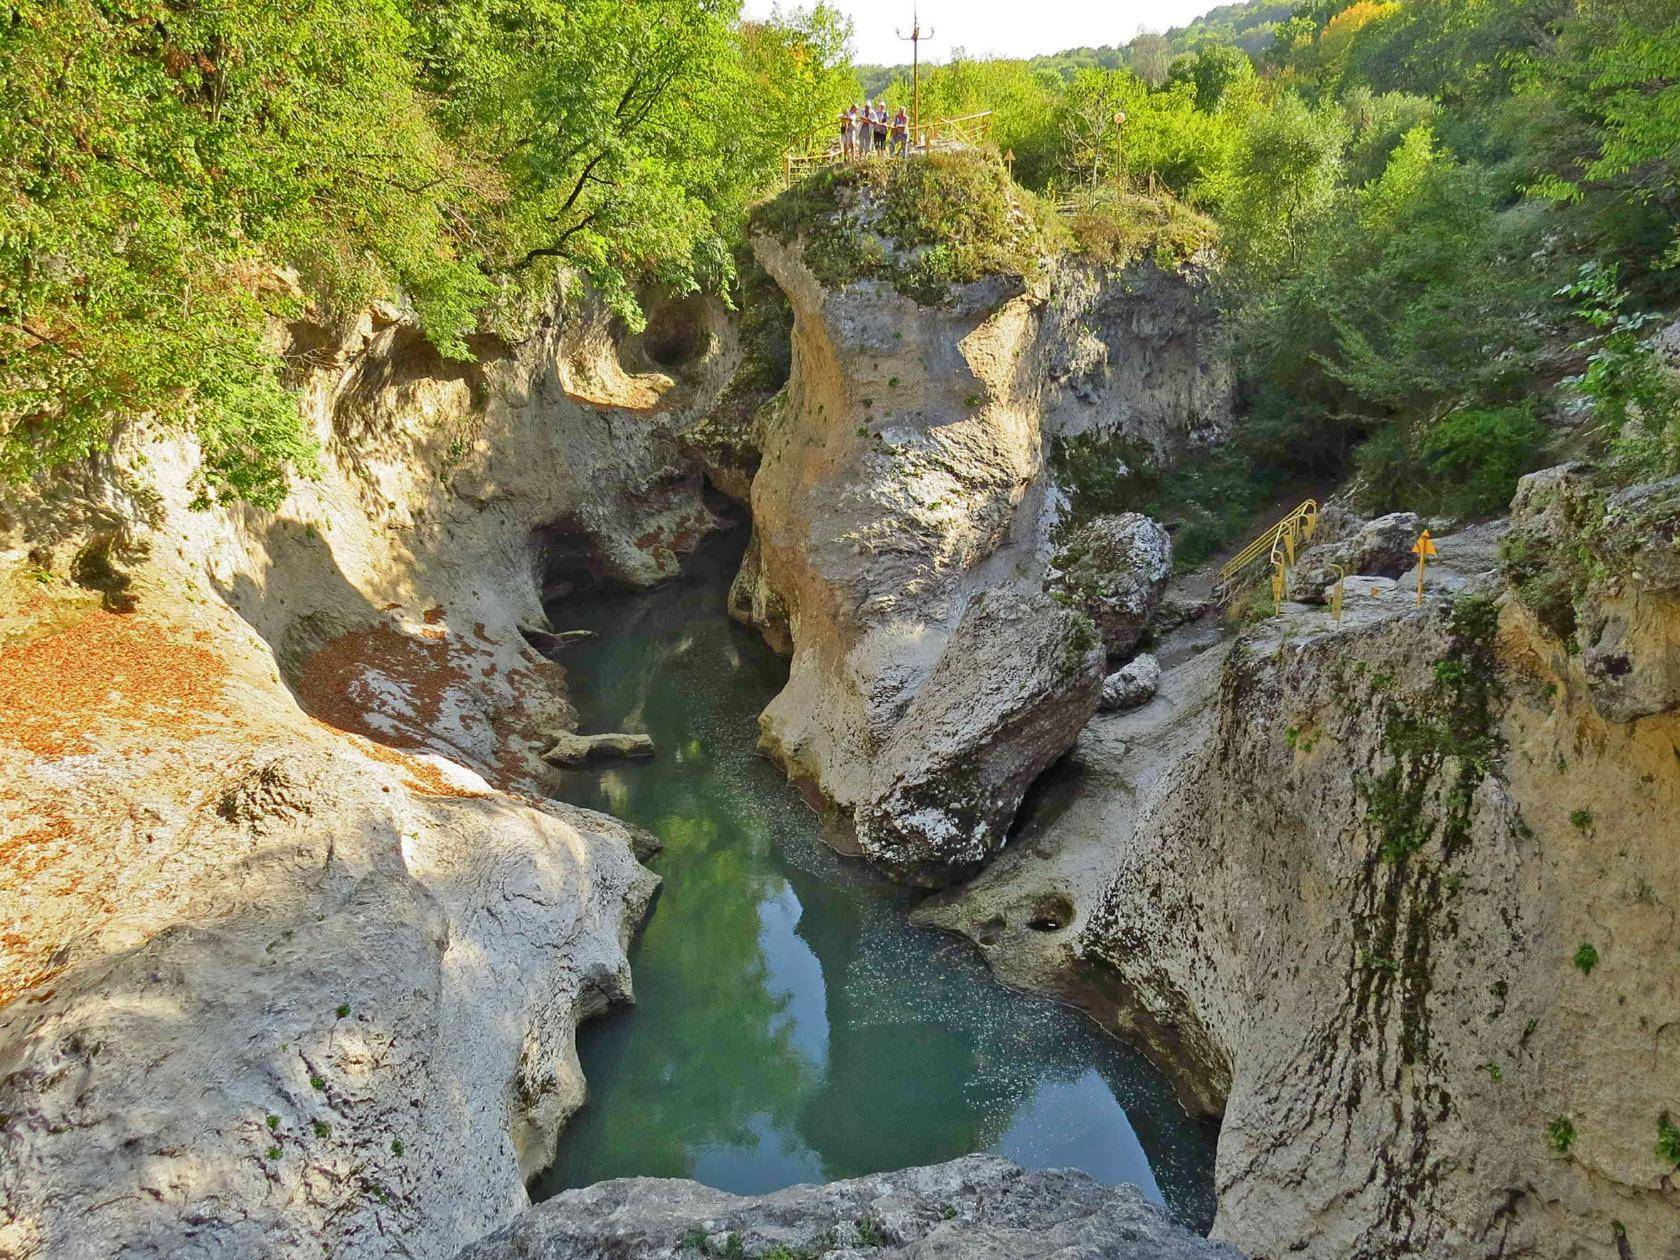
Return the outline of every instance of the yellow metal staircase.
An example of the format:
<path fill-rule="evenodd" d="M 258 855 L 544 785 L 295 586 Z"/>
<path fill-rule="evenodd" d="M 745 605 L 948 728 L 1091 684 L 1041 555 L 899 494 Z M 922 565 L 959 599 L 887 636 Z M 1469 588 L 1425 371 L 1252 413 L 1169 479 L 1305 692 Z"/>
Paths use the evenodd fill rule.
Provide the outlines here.
<path fill-rule="evenodd" d="M 1309 498 L 1242 549 L 1221 568 L 1214 592 L 1219 602 L 1225 603 L 1239 590 L 1259 577 L 1261 559 L 1267 560 L 1271 570 L 1274 604 L 1281 604 L 1287 592 L 1288 573 L 1294 565 L 1297 549 L 1312 537 L 1318 523 L 1318 503 Z"/>

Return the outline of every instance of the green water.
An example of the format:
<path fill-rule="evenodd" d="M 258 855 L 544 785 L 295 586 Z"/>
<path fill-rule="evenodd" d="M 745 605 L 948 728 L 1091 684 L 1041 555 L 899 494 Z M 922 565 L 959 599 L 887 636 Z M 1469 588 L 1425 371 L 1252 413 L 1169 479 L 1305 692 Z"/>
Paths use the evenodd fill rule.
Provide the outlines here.
<path fill-rule="evenodd" d="M 1069 1009 L 1000 989 L 966 943 L 906 924 L 910 896 L 821 844 L 817 818 L 775 768 L 755 753 L 756 716 L 786 680 L 786 664 L 724 614 L 724 597 L 743 539 L 738 532 L 697 555 L 689 578 L 649 594 L 568 601 L 553 610 L 557 625 L 602 632 L 563 656 L 585 729 L 647 731 L 660 750 L 652 762 L 561 775 L 556 794 L 649 828 L 666 846 L 650 863 L 665 882 L 631 954 L 637 1005 L 584 1027 L 578 1041 L 590 1099 L 562 1135 L 556 1164 L 532 1187 L 535 1198 L 620 1175 L 683 1176 L 741 1194 L 937 1161 L 980 1150 L 998 1153 L 1029 1167 L 1079 1167 L 1104 1182 L 1132 1181 L 1185 1222 L 1204 1229 L 1212 1219 L 1213 1130 L 1184 1116 L 1158 1072 Z"/>

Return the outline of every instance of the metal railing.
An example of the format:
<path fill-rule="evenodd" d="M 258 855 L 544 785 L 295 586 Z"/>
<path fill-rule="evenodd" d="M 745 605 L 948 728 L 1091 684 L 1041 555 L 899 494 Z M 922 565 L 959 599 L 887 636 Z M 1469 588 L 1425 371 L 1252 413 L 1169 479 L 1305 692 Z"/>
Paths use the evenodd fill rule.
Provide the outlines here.
<path fill-rule="evenodd" d="M 1300 504 L 1283 519 L 1250 542 L 1221 568 L 1215 588 L 1215 595 L 1221 603 L 1227 602 L 1233 594 L 1259 575 L 1258 562 L 1265 557 L 1271 570 L 1274 605 L 1281 605 L 1287 592 L 1289 570 L 1293 569 L 1298 548 L 1312 537 L 1318 523 L 1318 506 L 1315 500 L 1309 499 Z"/>
<path fill-rule="evenodd" d="M 992 142 L 993 114 L 990 110 L 951 118 L 942 118 L 912 129 L 913 150 L 984 148 Z M 842 161 L 844 152 L 838 141 L 826 138 L 826 132 L 807 140 L 804 151 L 789 150 L 784 155 L 784 187 L 789 187 L 813 168 Z"/>

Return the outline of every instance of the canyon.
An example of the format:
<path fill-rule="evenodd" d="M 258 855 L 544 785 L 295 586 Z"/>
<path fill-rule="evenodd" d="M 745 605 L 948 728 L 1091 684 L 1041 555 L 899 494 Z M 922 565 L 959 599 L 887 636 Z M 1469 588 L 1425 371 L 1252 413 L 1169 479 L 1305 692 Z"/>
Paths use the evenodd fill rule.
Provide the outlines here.
<path fill-rule="evenodd" d="M 1355 564 L 1337 617 L 1316 589 L 1247 624 L 1223 620 L 1194 576 L 1173 580 L 1165 531 L 1132 512 L 1083 513 L 1070 455 L 1111 448 L 1158 466 L 1195 461 L 1225 438 L 1238 400 L 1204 261 L 1114 265 L 1035 250 L 929 289 L 870 190 L 843 187 L 799 218 L 757 221 L 745 313 L 712 298 L 649 290 L 640 332 L 579 296 L 559 297 L 517 337 L 481 334 L 472 365 L 441 360 L 404 309 L 380 305 L 347 329 L 303 319 L 276 331 L 322 454 L 277 512 L 203 502 L 191 441 L 137 419 L 106 459 L 8 496 L 0 507 L 1 823 L 8 871 L 0 1004 L 0 1255 L 104 1256 L 1073 1255 L 1135 1256 L 1668 1255 L 1680 1244 L 1680 1194 L 1660 1152 L 1679 1119 L 1680 485 L 1604 491 L 1581 466 L 1528 477 L 1507 519 L 1449 532 L 1419 600 L 1340 500 L 1296 569 Z M 559 611 L 584 591 L 661 585 L 737 511 L 752 528 L 727 611 L 789 658 L 787 684 L 759 717 L 761 748 L 816 802 L 835 845 L 928 894 L 914 920 L 968 938 L 1002 982 L 1067 1001 L 1151 1056 L 1191 1113 L 1220 1118 L 1213 1241 L 1191 1235 L 1133 1191 L 982 1157 L 744 1198 L 672 1180 L 614 1181 L 528 1204 L 586 1090 L 574 1040 L 579 1022 L 634 999 L 627 949 L 656 892 L 654 836 L 556 795 L 545 753 L 579 734 Z M 1157 667 L 1128 710 L 1098 712 L 1108 679 L 1145 647 Z M 870 274 L 835 275 L 824 234 L 836 224 L 872 240 Z"/>

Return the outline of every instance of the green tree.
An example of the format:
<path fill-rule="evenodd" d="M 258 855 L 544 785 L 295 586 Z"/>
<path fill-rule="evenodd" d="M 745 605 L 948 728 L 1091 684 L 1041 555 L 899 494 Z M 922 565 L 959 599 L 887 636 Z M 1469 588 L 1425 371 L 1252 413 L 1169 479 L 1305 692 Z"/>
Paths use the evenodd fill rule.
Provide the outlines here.
<path fill-rule="evenodd" d="M 1171 61 L 1171 49 L 1165 37 L 1156 32 L 1144 31 L 1138 34 L 1127 47 L 1128 55 L 1127 66 L 1149 87 L 1158 87 L 1166 81 Z"/>
<path fill-rule="evenodd" d="M 1331 111 L 1313 108 L 1291 91 L 1249 116 L 1236 146 L 1231 191 L 1226 208 L 1225 221 L 1234 254 L 1251 269 L 1277 268 L 1299 259 L 1306 241 L 1332 211 L 1337 193 L 1346 133 L 1341 120 Z"/>
<path fill-rule="evenodd" d="M 228 0 L 213 6 L 159 6 L 147 0 L 18 0 L 0 34 L 0 194 L 7 207 L 0 247 L 0 476 L 18 479 L 101 450 L 124 419 L 147 416 L 194 431 L 203 455 L 203 491 L 272 506 L 284 494 L 288 467 L 307 467 L 312 454 L 270 342 L 278 322 L 305 312 L 331 321 L 379 296 L 405 305 L 442 355 L 465 359 L 482 320 L 505 324 L 550 294 L 562 270 L 585 279 L 636 324 L 635 288 L 649 277 L 678 288 L 725 283 L 743 207 L 778 167 L 781 149 L 826 111 L 844 58 L 844 25 L 826 8 L 739 29 L 731 5 L 710 0 L 566 0 Z M 745 101 L 768 109 L 746 126 Z"/>
<path fill-rule="evenodd" d="M 1173 63 L 1168 81 L 1172 83 L 1184 82 L 1192 85 L 1196 107 L 1205 112 L 1215 111 L 1253 82 L 1255 76 L 1252 62 L 1246 53 L 1230 45 L 1211 45 L 1192 55 L 1178 59 Z"/>

